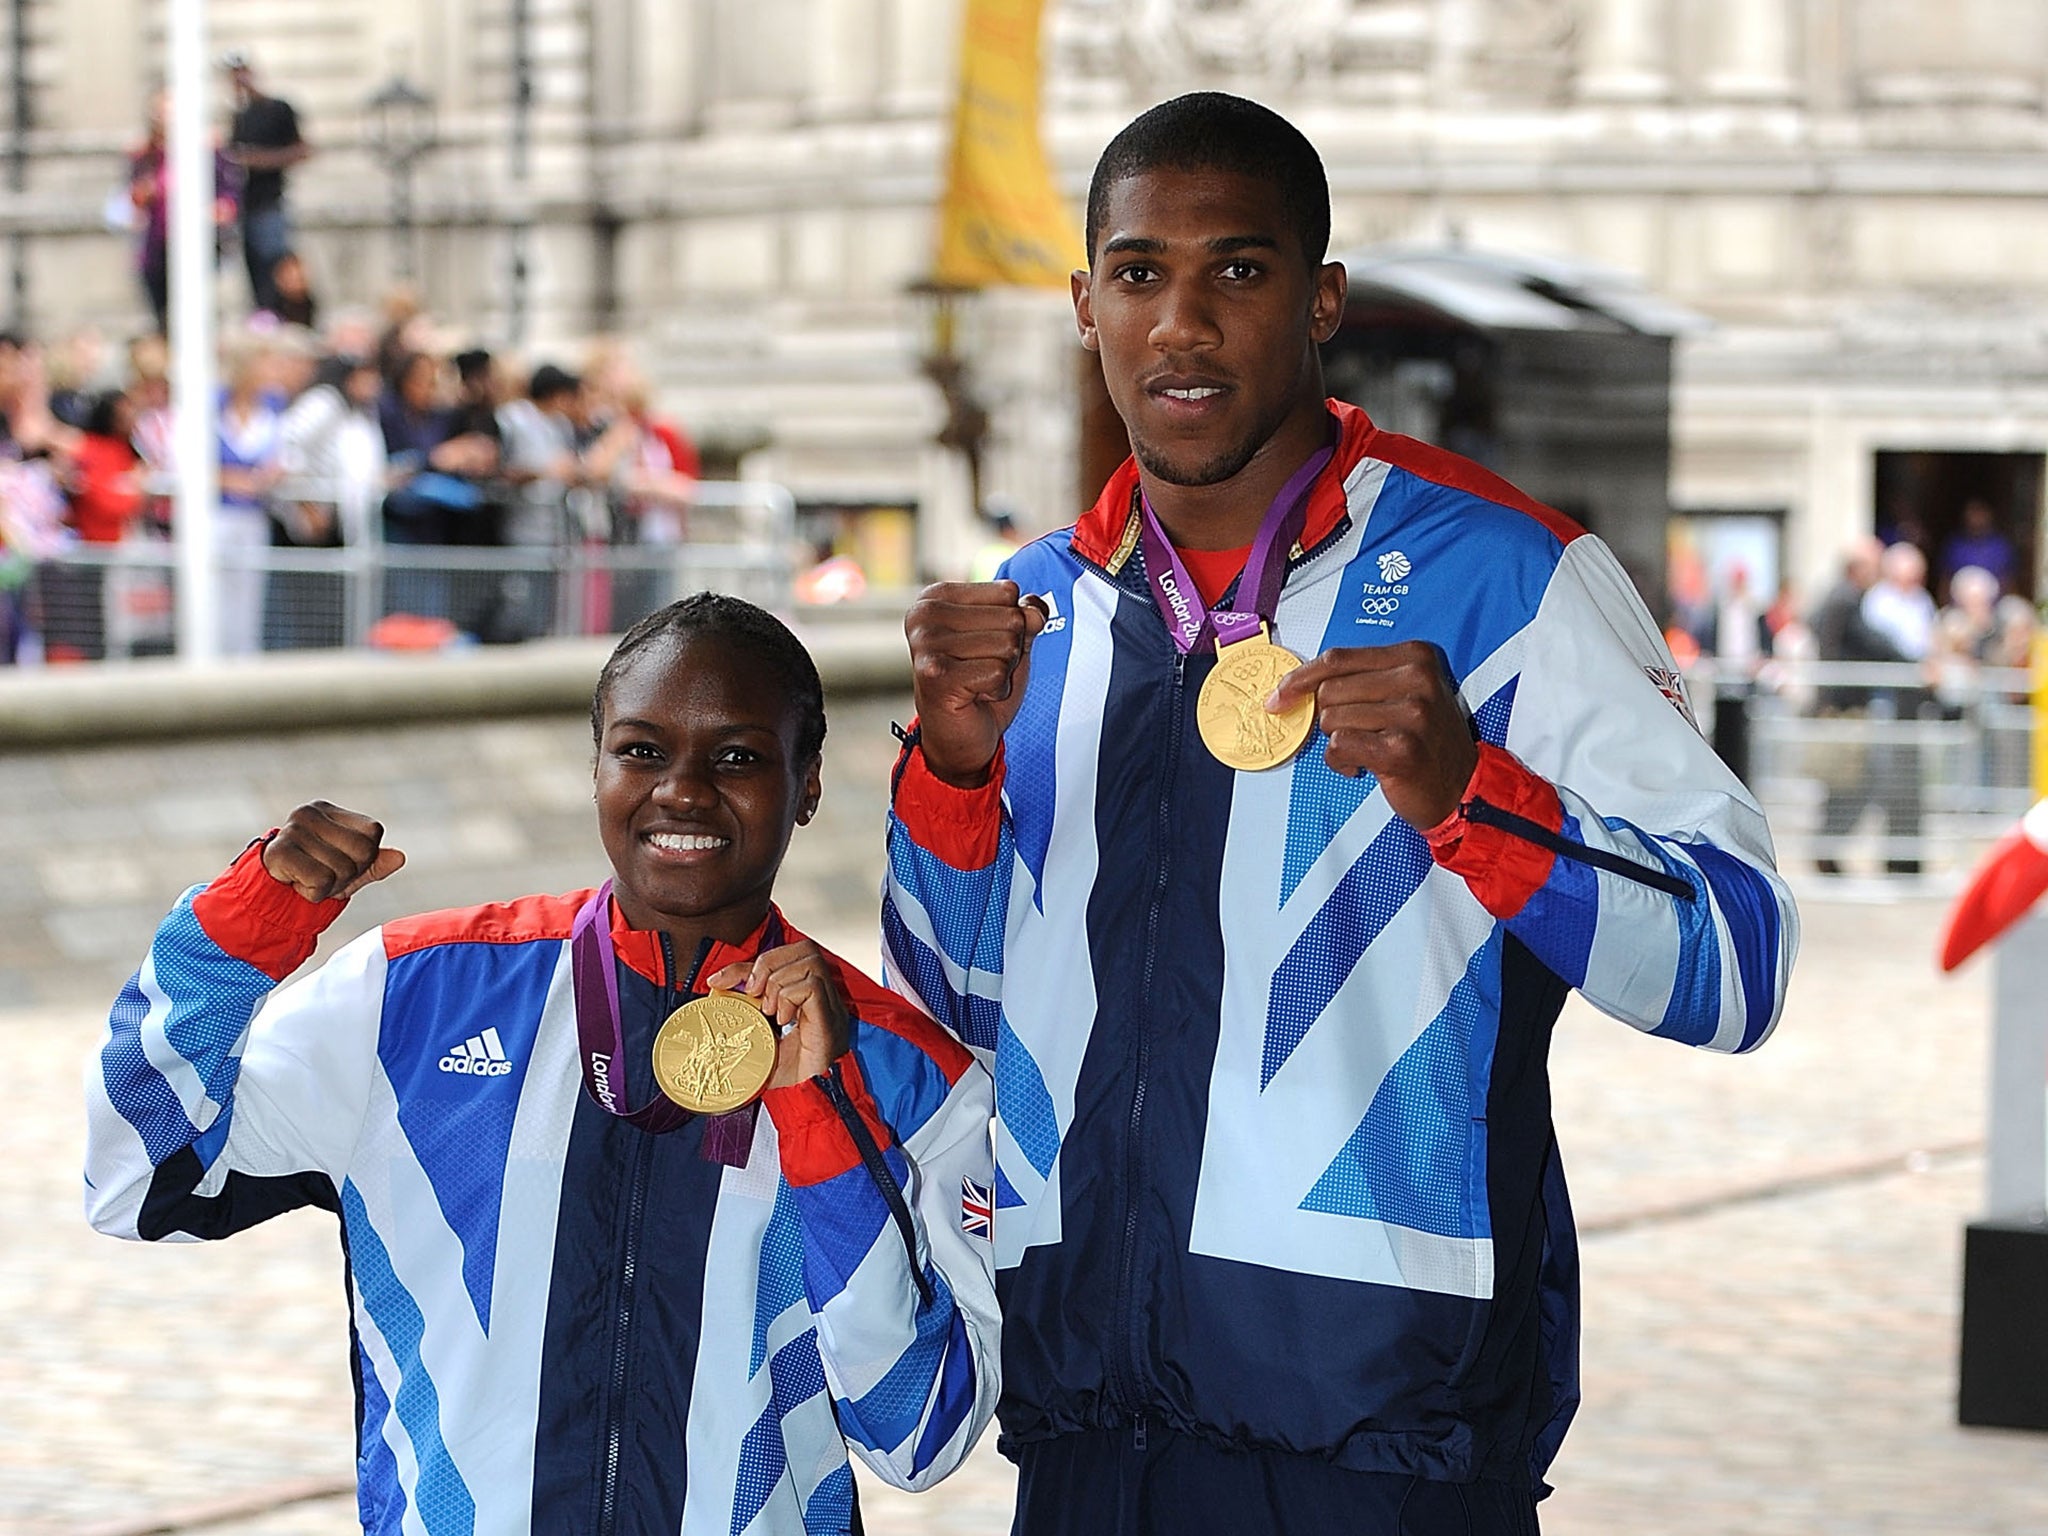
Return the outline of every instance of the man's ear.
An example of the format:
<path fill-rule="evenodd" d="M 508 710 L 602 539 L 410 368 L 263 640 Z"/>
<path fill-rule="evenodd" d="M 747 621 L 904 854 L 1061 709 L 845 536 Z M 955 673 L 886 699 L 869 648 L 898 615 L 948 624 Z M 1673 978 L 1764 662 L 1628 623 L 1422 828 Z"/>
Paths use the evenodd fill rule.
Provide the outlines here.
<path fill-rule="evenodd" d="M 1099 344 L 1092 312 L 1092 296 L 1090 288 L 1090 272 L 1084 269 L 1077 269 L 1070 274 L 1070 285 L 1077 327 L 1084 350 L 1099 353 Z"/>
<path fill-rule="evenodd" d="M 1342 262 L 1326 262 L 1317 270 L 1311 303 L 1310 330 L 1313 339 L 1319 344 L 1326 343 L 1333 337 L 1342 321 L 1348 290 L 1348 271 Z"/>

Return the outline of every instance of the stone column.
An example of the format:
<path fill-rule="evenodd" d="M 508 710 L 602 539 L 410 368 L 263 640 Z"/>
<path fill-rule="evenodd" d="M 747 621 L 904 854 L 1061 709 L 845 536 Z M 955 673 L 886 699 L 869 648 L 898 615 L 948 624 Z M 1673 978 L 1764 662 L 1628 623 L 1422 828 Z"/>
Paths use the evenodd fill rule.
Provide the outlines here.
<path fill-rule="evenodd" d="M 883 61 L 890 47 L 893 20 L 882 0 L 814 0 L 815 108 L 822 115 L 832 117 L 862 117 L 871 112 L 883 78 Z"/>
<path fill-rule="evenodd" d="M 1783 102 L 1795 95 L 1792 68 L 1792 19 L 1788 0 L 1720 0 L 1714 33 L 1718 55 L 1705 83 L 1708 95 L 1721 100 L 1757 102 Z"/>
<path fill-rule="evenodd" d="M 1584 64 L 1579 83 L 1579 98 L 1589 103 L 1614 104 L 1661 102 L 1671 94 L 1668 66 L 1670 0 L 1595 0 L 1589 8 Z"/>

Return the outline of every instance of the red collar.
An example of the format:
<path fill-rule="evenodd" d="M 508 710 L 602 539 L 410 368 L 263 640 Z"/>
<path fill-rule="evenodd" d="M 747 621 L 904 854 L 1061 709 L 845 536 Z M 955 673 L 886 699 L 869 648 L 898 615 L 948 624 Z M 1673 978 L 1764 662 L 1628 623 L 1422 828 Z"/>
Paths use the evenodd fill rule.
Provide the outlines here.
<path fill-rule="evenodd" d="M 664 981 L 661 936 L 656 930 L 638 930 L 628 927 L 615 897 L 610 902 L 611 933 L 617 957 L 638 974 L 659 986 Z M 733 963 L 754 958 L 758 954 L 770 922 L 780 918 L 779 910 L 771 907 L 771 915 L 739 944 L 714 942 L 701 969 L 705 976 Z M 680 987 L 688 978 L 687 969 L 696 957 L 677 954 L 674 960 L 681 973 L 671 979 Z M 794 942 L 799 936 L 784 921 L 783 926 L 787 942 Z"/>
<path fill-rule="evenodd" d="M 1078 555 L 1114 575 L 1118 573 L 1136 545 L 1139 527 L 1132 496 L 1139 480 L 1135 459 L 1128 458 L 1111 477 L 1094 507 L 1076 523 L 1071 546 Z M 1304 549 L 1313 547 L 1335 528 L 1348 509 L 1344 485 L 1354 467 L 1367 455 L 1369 444 L 1379 432 L 1361 408 L 1332 398 L 1325 403 L 1340 425 L 1339 442 L 1333 459 L 1311 488 L 1304 531 L 1299 542 Z"/>

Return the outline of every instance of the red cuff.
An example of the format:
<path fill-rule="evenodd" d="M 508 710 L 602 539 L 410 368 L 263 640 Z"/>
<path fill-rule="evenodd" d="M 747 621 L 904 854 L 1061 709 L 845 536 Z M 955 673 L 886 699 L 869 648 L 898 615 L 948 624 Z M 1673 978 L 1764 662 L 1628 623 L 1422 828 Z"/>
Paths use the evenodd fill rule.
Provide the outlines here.
<path fill-rule="evenodd" d="M 965 790 L 945 783 L 932 773 L 920 745 L 907 748 L 894 790 L 893 810 L 918 845 L 952 867 L 964 871 L 982 870 L 995 860 L 1000 838 L 1001 797 L 1006 763 L 1005 749 L 999 745 L 985 785 Z"/>
<path fill-rule="evenodd" d="M 1469 820 L 1466 808 L 1475 799 L 1556 833 L 1562 826 L 1563 807 L 1554 787 L 1503 749 L 1481 741 L 1476 767 L 1461 797 L 1459 810 L 1423 834 L 1436 863 L 1462 876 L 1481 905 L 1498 920 L 1515 917 L 1549 877 L 1556 857 L 1551 851 L 1509 831 Z"/>
<path fill-rule="evenodd" d="M 783 1177 L 794 1187 L 823 1183 L 862 1164 L 861 1152 L 823 1086 L 814 1079 L 764 1091 L 761 1100 L 777 1129 Z M 877 1148 L 886 1151 L 894 1141 L 864 1083 L 855 1053 L 850 1049 L 838 1059 L 842 1083 L 853 1106 L 874 1139 Z"/>
<path fill-rule="evenodd" d="M 292 886 L 271 876 L 261 860 L 268 837 L 251 844 L 221 876 L 193 898 L 193 911 L 203 931 L 226 953 L 246 962 L 278 982 L 286 978 L 313 954 L 319 936 L 346 909 L 344 899 L 310 902 Z"/>

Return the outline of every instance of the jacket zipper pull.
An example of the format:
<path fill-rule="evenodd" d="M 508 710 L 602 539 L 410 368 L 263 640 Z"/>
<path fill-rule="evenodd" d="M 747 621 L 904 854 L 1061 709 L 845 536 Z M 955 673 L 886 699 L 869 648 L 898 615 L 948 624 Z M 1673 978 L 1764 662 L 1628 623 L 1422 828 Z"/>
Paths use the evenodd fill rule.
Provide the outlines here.
<path fill-rule="evenodd" d="M 1135 1420 L 1133 1438 L 1133 1447 L 1136 1452 L 1142 1453 L 1147 1450 L 1147 1420 L 1141 1415 Z"/>

